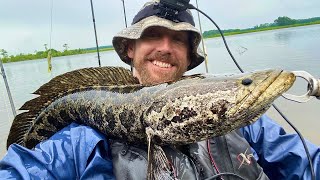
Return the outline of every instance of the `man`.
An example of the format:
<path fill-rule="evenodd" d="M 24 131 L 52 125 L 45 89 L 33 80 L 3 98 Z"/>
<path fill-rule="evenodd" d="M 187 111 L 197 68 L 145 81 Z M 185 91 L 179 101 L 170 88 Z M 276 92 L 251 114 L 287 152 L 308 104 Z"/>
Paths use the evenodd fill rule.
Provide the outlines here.
<path fill-rule="evenodd" d="M 282 179 L 310 179 L 310 168 L 302 145 L 297 135 L 293 134 L 286 134 L 284 130 L 266 116 L 262 116 L 256 123 L 220 137 L 180 147 L 164 147 L 170 165 L 173 177 L 179 179 L 204 179 L 216 176 L 225 179 Z M 29 150 L 17 145 L 10 145 L 7 154 L 0 163 L 0 177 L 6 179 L 12 178 L 33 179 L 145 179 L 147 167 L 147 148 L 109 139 L 97 131 L 87 126 L 73 123 L 57 133 L 48 140 L 38 144 L 34 150 Z M 197 49 L 200 39 L 200 33 L 193 25 L 193 19 L 189 11 L 178 17 L 178 22 L 158 17 L 153 10 L 153 2 L 149 2 L 140 11 L 134 19 L 133 25 L 125 29 L 113 38 L 113 44 L 121 60 L 134 67 L 133 74 L 139 79 L 140 83 L 147 84 L 158 83 L 177 79 L 183 75 L 185 71 L 192 69 L 203 62 L 203 57 Z M 317 178 L 320 178 L 320 151 L 318 147 L 308 143 L 309 148 Z"/>

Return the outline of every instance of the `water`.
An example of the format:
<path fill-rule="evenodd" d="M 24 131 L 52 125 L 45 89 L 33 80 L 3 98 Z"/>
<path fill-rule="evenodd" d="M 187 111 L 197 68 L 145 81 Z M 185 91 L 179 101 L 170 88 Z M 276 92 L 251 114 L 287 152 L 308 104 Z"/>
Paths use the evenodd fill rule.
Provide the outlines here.
<path fill-rule="evenodd" d="M 278 30 L 231 36 L 226 37 L 227 41 L 234 56 L 245 71 L 251 71 L 259 69 L 274 68 L 279 68 L 289 70 L 303 70 L 308 72 L 318 78 L 320 77 L 320 54 L 318 49 L 320 46 L 320 25 L 309 26 Z M 47 82 L 52 78 L 60 74 L 73 70 L 86 67 L 98 67 L 97 54 L 88 54 L 54 58 L 52 59 L 53 69 L 52 73 L 47 73 L 47 63 L 46 59 L 3 64 L 4 66 L 15 105 L 17 110 L 25 102 L 35 97 L 32 93 L 41 85 Z M 320 115 L 320 101 L 315 99 L 307 103 L 299 104 L 280 98 L 276 100 L 276 104 L 296 127 L 298 128 L 305 138 L 320 146 L 319 132 L 318 128 L 320 123 L 318 122 Z M 229 56 L 220 38 L 205 40 L 209 59 L 208 65 L 209 73 L 221 74 L 222 73 L 237 73 L 239 72 Z M 3 79 L 0 77 L 0 158 L 5 152 L 6 140 L 13 118 Z M 114 51 L 100 53 L 102 66 L 123 66 L 130 68 L 120 60 Z M 271 107 L 267 114 L 277 121 L 289 132 L 293 131 L 275 111 Z M 300 80 L 295 85 L 290 92 L 304 95 L 307 85 L 304 81 Z M 205 68 L 204 63 L 186 74 L 200 73 L 205 72 Z"/>

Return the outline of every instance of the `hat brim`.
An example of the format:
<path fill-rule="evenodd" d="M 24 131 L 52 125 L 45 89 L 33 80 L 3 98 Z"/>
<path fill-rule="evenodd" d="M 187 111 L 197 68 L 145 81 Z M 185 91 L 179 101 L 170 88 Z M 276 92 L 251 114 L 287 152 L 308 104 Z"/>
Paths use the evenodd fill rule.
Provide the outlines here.
<path fill-rule="evenodd" d="M 204 61 L 204 56 L 202 51 L 198 47 L 201 40 L 201 36 L 199 31 L 195 27 L 188 23 L 184 22 L 178 22 L 178 23 L 162 18 L 155 16 L 151 16 L 146 18 L 145 18 L 138 22 L 126 28 L 113 37 L 113 41 L 112 42 L 115 50 L 119 56 L 122 61 L 129 65 L 131 64 L 131 60 L 128 56 L 127 52 L 128 48 L 128 44 L 130 40 L 135 40 L 140 38 L 144 31 L 150 27 L 159 26 L 164 27 L 171 30 L 178 31 L 187 31 L 191 32 L 190 34 L 191 46 L 191 50 L 190 54 L 191 62 L 188 67 L 188 71 L 196 67 Z"/>

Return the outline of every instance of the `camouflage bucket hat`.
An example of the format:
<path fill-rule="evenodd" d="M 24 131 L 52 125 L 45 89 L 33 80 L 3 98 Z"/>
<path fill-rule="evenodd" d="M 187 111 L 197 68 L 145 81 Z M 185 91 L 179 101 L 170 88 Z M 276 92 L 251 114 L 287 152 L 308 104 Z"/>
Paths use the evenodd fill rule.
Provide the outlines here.
<path fill-rule="evenodd" d="M 134 18 L 131 26 L 122 30 L 118 34 L 113 37 L 113 46 L 122 61 L 129 65 L 131 64 L 131 59 L 128 57 L 127 52 L 128 44 L 130 40 L 135 40 L 140 38 L 144 31 L 150 27 L 159 26 L 164 27 L 171 30 L 178 31 L 186 31 L 190 32 L 190 45 L 191 49 L 190 53 L 191 62 L 188 68 L 190 70 L 196 67 L 204 61 L 204 56 L 202 51 L 198 47 L 201 40 L 201 35 L 198 29 L 195 27 L 192 15 L 189 10 L 185 11 L 179 13 L 178 19 L 174 21 L 159 17 L 158 17 L 156 8 L 153 7 L 159 3 L 156 1 L 147 2 Z"/>

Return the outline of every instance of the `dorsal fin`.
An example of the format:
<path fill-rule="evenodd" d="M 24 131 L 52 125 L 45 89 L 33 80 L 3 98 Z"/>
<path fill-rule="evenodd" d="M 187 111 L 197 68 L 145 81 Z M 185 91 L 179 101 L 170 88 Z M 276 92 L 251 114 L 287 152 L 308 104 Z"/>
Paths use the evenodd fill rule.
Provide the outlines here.
<path fill-rule="evenodd" d="M 47 83 L 43 85 L 37 90 L 33 93 L 40 95 L 40 96 L 26 102 L 19 110 L 28 110 L 18 115 L 17 115 L 13 121 L 7 141 L 7 147 L 13 143 L 18 143 L 25 146 L 24 141 L 25 134 L 30 128 L 33 124 L 36 118 L 41 112 L 45 108 L 51 104 L 55 99 L 75 90 L 86 89 L 86 88 L 104 86 L 104 87 L 109 86 L 134 85 L 139 85 L 139 80 L 132 76 L 131 72 L 125 68 L 119 67 L 97 67 L 93 68 L 87 68 L 76 70 L 62 74 L 54 78 Z"/>
<path fill-rule="evenodd" d="M 53 93 L 64 92 L 69 89 L 75 89 L 83 87 L 94 86 L 98 86 L 121 85 L 130 85 L 139 84 L 139 81 L 134 77 L 133 77 L 131 72 L 127 69 L 120 67 L 92 67 L 90 68 L 85 68 L 68 72 L 58 76 L 54 78 L 47 83 L 43 85 L 37 90 L 32 94 L 45 95 L 43 94 Z"/>
<path fill-rule="evenodd" d="M 55 97 L 60 96 L 71 90 L 78 89 L 95 86 L 107 86 L 118 85 L 116 86 L 125 85 L 136 85 L 140 83 L 137 78 L 133 77 L 131 72 L 127 69 L 120 67 L 93 67 L 89 68 L 85 68 L 72 71 L 62 74 L 52 79 L 47 83 L 43 85 L 37 90 L 33 93 L 41 96 L 25 103 L 19 110 L 32 110 L 36 105 L 46 106 L 46 103 L 52 103 L 49 101 L 55 98 Z"/>

